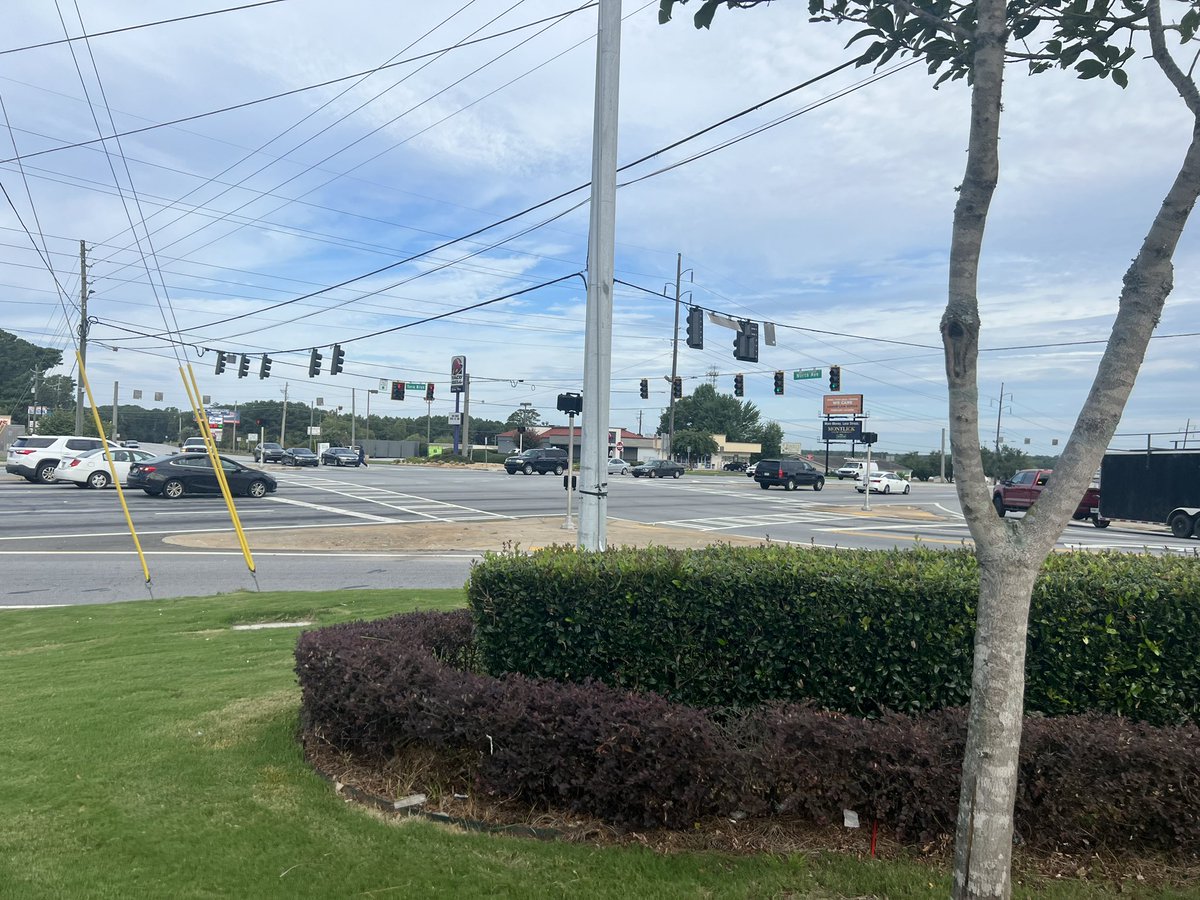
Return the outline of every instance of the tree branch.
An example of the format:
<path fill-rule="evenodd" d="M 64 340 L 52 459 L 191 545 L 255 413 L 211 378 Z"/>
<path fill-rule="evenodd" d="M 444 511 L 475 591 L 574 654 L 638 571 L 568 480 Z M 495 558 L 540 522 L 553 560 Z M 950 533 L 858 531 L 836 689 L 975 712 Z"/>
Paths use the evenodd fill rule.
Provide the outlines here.
<path fill-rule="evenodd" d="M 908 0 L 892 0 L 894 6 L 903 10 L 914 17 L 930 25 L 936 29 L 950 35 L 960 41 L 968 41 L 971 36 L 970 32 L 953 23 L 915 6 Z"/>
<path fill-rule="evenodd" d="M 1147 5 L 1147 13 L 1152 50 L 1152 56 L 1163 72 L 1175 88 L 1195 118 L 1200 120 L 1200 93 L 1192 79 L 1179 68 L 1167 47 L 1159 0 L 1151 0 Z"/>

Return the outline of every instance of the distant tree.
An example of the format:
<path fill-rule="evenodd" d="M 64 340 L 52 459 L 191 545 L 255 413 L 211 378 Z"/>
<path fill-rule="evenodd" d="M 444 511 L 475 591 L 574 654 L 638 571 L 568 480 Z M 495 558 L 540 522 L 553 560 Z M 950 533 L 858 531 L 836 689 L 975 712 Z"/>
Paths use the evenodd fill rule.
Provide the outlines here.
<path fill-rule="evenodd" d="M 541 422 L 541 416 L 537 409 L 532 407 L 521 407 L 508 416 L 506 424 L 509 429 L 522 425 L 527 426 L 535 426 Z"/>
<path fill-rule="evenodd" d="M 981 454 L 984 472 L 993 479 L 1004 480 L 1009 478 L 1020 469 L 1033 467 L 1033 463 L 1025 453 L 1013 447 L 1001 445 L 999 453 L 986 447 L 981 448 Z"/>
<path fill-rule="evenodd" d="M 752 440 L 759 442 L 761 446 L 760 458 L 776 458 L 782 455 L 783 430 L 778 423 L 771 421 L 760 426 Z"/>
<path fill-rule="evenodd" d="M 676 401 L 674 405 L 675 415 L 674 419 L 676 436 L 682 431 L 697 431 L 712 434 L 724 434 L 729 441 L 745 441 L 756 440 L 755 436 L 759 427 L 759 410 L 749 401 L 740 401 L 731 394 L 719 394 L 712 385 L 702 384 L 693 391 L 692 395 Z M 659 434 L 665 434 L 669 431 L 670 417 L 669 411 L 662 414 L 659 426 Z"/>
<path fill-rule="evenodd" d="M 699 431 L 680 431 L 675 432 L 672 448 L 672 452 L 676 457 L 685 456 L 691 459 L 699 459 L 710 456 L 718 451 L 718 446 L 712 434 Z"/>
<path fill-rule="evenodd" d="M 74 381 L 64 376 L 44 377 L 47 371 L 61 364 L 63 356 L 61 351 L 39 346 L 0 329 L 0 413 L 11 414 L 16 422 L 26 423 L 27 406 L 32 405 L 35 375 L 38 383 L 38 404 L 52 408 L 73 403 Z M 60 383 L 63 379 L 71 385 L 69 391 L 62 391 Z"/>

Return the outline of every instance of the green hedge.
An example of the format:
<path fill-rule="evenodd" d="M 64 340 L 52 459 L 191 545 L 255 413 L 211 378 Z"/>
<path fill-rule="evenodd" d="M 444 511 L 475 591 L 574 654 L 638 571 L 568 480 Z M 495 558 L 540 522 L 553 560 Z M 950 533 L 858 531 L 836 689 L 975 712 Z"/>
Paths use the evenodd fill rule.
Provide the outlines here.
<path fill-rule="evenodd" d="M 810 699 L 826 708 L 870 716 L 884 710 L 915 712 L 967 704 L 979 576 L 970 551 L 881 551 L 719 546 L 703 550 L 625 549 L 590 554 L 559 547 L 530 554 L 489 554 L 472 572 L 467 592 L 475 614 L 480 655 L 487 670 L 572 681 L 594 678 L 617 687 L 654 691 L 692 706 L 748 706 L 776 700 Z M 1030 620 L 1026 710 L 1051 714 L 1110 712 L 1160 724 L 1200 719 L 1200 561 L 1147 555 L 1052 553 L 1035 588 Z"/>

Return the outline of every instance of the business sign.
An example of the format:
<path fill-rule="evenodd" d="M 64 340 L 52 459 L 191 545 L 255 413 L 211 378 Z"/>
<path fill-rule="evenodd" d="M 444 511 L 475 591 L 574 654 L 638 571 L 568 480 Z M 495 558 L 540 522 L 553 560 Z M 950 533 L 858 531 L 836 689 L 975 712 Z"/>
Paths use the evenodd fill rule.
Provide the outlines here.
<path fill-rule="evenodd" d="M 321 426 L 307 426 L 307 434 L 310 436 L 321 436 Z"/>
<path fill-rule="evenodd" d="M 452 357 L 451 362 L 451 380 L 450 391 L 453 393 L 461 393 L 465 391 L 466 371 L 466 359 L 465 355 L 457 355 Z"/>
<path fill-rule="evenodd" d="M 851 415 L 863 413 L 863 394 L 826 394 L 823 398 L 823 415 Z"/>
<path fill-rule="evenodd" d="M 818 379 L 822 378 L 822 369 L 818 368 L 807 368 L 809 369 L 794 370 L 792 374 L 793 380 Z"/>
<path fill-rule="evenodd" d="M 839 421 L 827 420 L 822 423 L 822 440 L 829 441 L 849 440 L 854 441 L 861 441 L 862 435 L 862 422 L 858 420 L 851 420 Z"/>

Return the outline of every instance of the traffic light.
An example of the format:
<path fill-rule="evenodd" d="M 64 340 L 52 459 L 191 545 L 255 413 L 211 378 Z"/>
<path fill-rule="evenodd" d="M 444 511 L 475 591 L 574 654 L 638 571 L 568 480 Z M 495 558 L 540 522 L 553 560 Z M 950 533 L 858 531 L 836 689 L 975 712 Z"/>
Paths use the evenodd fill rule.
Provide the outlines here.
<path fill-rule="evenodd" d="M 759 323 L 748 320 L 739 320 L 734 342 L 734 356 L 737 360 L 758 363 L 758 349 Z"/>
<path fill-rule="evenodd" d="M 744 375 L 740 373 L 735 375 L 734 382 L 734 394 L 736 397 L 740 397 L 744 396 Z"/>
<path fill-rule="evenodd" d="M 247 354 L 241 354 L 239 361 L 238 368 L 237 377 L 242 378 L 247 377 L 249 373 L 250 362 Z"/>
<path fill-rule="evenodd" d="M 682 389 L 682 377 L 676 376 L 672 382 L 672 397 L 676 399 L 681 399 L 683 394 Z"/>
<path fill-rule="evenodd" d="M 704 317 L 703 310 L 699 307 L 689 307 L 687 317 L 687 330 L 686 343 L 689 348 L 698 349 L 703 349 L 703 327 Z"/>
<path fill-rule="evenodd" d="M 425 398 L 427 402 L 432 402 L 434 398 L 434 382 L 427 382 L 426 389 Z"/>
<path fill-rule="evenodd" d="M 272 362 L 271 358 L 265 354 L 262 357 L 260 364 L 259 377 L 262 379 L 270 377 L 270 373 Z"/>
<path fill-rule="evenodd" d="M 403 401 L 405 398 L 405 382 L 401 381 L 392 381 L 391 386 L 391 400 Z"/>
<path fill-rule="evenodd" d="M 648 399 L 649 395 L 648 386 L 648 379 L 642 378 L 640 381 L 640 395 L 641 399 Z"/>
<path fill-rule="evenodd" d="M 832 365 L 829 369 L 829 389 L 832 391 L 840 391 L 841 387 L 840 376 L 840 366 Z"/>
<path fill-rule="evenodd" d="M 340 344 L 334 344 L 331 355 L 330 375 L 337 375 L 342 372 L 344 367 L 345 351 L 341 349 Z"/>
<path fill-rule="evenodd" d="M 321 369 L 322 355 L 317 348 L 312 348 L 310 355 L 310 362 L 308 370 L 308 377 L 312 378 L 319 375 Z"/>
<path fill-rule="evenodd" d="M 226 358 L 224 352 L 218 352 L 217 354 L 214 372 L 217 376 L 224 373 L 226 366 Z"/>
<path fill-rule="evenodd" d="M 781 370 L 777 370 L 774 374 L 774 393 L 777 395 L 784 395 L 784 372 Z"/>

